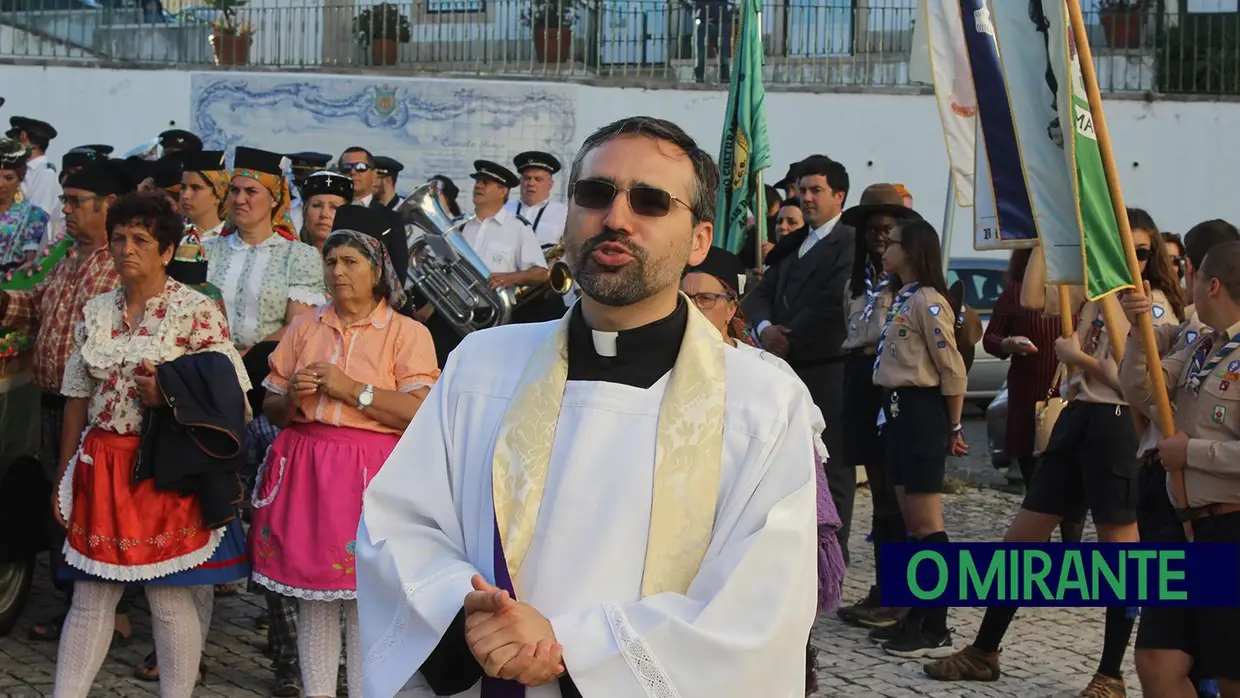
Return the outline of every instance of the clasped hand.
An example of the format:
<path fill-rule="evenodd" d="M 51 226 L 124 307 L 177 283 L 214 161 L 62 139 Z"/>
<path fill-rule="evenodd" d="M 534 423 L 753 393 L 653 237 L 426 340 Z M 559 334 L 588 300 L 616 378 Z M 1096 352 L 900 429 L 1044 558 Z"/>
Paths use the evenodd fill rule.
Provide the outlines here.
<path fill-rule="evenodd" d="M 474 590 L 464 598 L 466 639 L 472 653 L 488 676 L 503 679 L 514 679 L 527 686 L 539 686 L 554 681 L 566 671 L 562 661 L 562 647 L 556 641 L 551 623 L 529 604 L 516 601 L 505 591 L 488 583 L 478 574 L 471 579 Z"/>

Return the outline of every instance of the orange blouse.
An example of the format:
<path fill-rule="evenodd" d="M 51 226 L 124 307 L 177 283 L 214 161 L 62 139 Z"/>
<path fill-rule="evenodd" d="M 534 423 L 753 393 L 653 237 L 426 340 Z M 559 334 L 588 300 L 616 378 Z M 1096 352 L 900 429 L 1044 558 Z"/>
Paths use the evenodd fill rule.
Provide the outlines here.
<path fill-rule="evenodd" d="M 440 374 L 431 335 L 423 325 L 394 311 L 386 302 L 381 301 L 370 316 L 346 327 L 330 304 L 296 318 L 269 359 L 270 372 L 263 386 L 277 394 L 287 394 L 291 375 L 315 362 L 331 362 L 352 379 L 379 389 L 406 392 L 433 385 Z M 357 409 L 356 405 L 329 398 L 326 394 L 302 398 L 291 419 L 295 422 L 314 422 L 379 432 L 401 434 L 402 430 L 386 426 Z"/>

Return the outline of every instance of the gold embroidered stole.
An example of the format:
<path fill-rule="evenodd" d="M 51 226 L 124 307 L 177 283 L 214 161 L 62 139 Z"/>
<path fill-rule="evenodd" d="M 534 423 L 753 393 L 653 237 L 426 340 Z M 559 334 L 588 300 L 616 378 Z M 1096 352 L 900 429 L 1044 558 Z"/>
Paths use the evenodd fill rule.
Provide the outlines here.
<path fill-rule="evenodd" d="M 685 593 L 699 569 L 712 537 L 722 455 L 725 380 L 724 345 L 718 332 L 690 303 L 686 331 L 659 410 L 653 485 L 653 502 L 642 584 L 643 597 L 665 592 Z M 493 457 L 493 494 L 497 523 L 508 568 L 520 599 L 520 571 L 533 538 L 546 483 L 568 373 L 567 341 L 570 312 L 561 320 L 528 362 L 502 423 Z"/>

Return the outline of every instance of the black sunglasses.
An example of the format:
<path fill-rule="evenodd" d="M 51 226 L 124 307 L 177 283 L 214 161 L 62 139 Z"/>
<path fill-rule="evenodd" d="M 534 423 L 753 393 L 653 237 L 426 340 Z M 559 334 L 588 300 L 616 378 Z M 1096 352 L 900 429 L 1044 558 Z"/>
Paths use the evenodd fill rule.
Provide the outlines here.
<path fill-rule="evenodd" d="M 1137 248 L 1135 251 L 1137 260 L 1140 262 L 1144 262 L 1149 260 L 1153 257 L 1153 252 L 1152 248 Z"/>
<path fill-rule="evenodd" d="M 691 208 L 687 203 L 664 190 L 644 185 L 639 185 L 624 189 L 604 180 L 585 179 L 574 183 L 569 192 L 574 204 L 586 209 L 597 210 L 607 210 L 620 192 L 625 192 L 628 197 L 629 205 L 636 214 L 651 217 L 663 217 L 669 215 L 673 202 L 682 204 L 687 208 Z"/>
<path fill-rule="evenodd" d="M 364 162 L 358 163 L 344 163 L 339 165 L 338 168 L 342 173 L 348 173 L 354 171 L 358 173 L 364 173 L 370 170 L 371 168 L 368 164 Z"/>

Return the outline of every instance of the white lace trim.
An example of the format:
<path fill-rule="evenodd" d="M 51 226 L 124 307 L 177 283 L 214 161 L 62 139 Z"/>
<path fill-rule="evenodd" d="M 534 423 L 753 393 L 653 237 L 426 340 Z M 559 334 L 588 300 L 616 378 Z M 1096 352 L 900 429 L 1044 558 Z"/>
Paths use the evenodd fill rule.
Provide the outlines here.
<path fill-rule="evenodd" d="M 307 288 L 296 286 L 290 286 L 288 292 L 288 299 L 291 301 L 315 307 L 323 306 L 327 303 L 327 299 L 325 295 Z"/>
<path fill-rule="evenodd" d="M 426 588 L 438 583 L 444 579 L 463 572 L 472 572 L 473 568 L 465 563 L 459 561 L 416 583 L 406 584 L 401 588 L 405 598 L 405 603 L 400 604 L 392 620 L 377 641 L 367 651 L 364 661 L 364 672 L 375 670 L 380 665 L 387 661 L 401 644 L 408 633 L 409 623 L 413 615 L 412 601 L 416 595 Z"/>
<path fill-rule="evenodd" d="M 277 474 L 277 481 L 268 496 L 260 499 L 258 495 L 264 484 L 270 470 L 269 465 L 272 447 L 269 446 L 261 467 L 256 477 L 252 498 L 252 504 L 255 509 L 267 507 L 274 502 L 281 488 L 287 461 L 285 457 L 280 458 L 279 470 Z"/>
<path fill-rule="evenodd" d="M 157 563 L 132 566 L 119 565 L 97 561 L 71 547 L 67 539 L 64 546 L 64 555 L 68 564 L 91 575 L 116 582 L 137 582 L 154 580 L 192 569 L 208 561 L 219 547 L 226 532 L 226 527 L 211 531 L 211 537 L 205 546 L 191 553 Z"/>
<path fill-rule="evenodd" d="M 286 597 L 312 601 L 356 600 L 357 596 L 356 590 L 313 590 L 287 585 L 276 581 L 254 570 L 252 574 L 253 581 L 268 589 Z"/>
<path fill-rule="evenodd" d="M 667 674 L 650 648 L 635 631 L 620 608 L 612 604 L 604 604 L 604 610 L 615 639 L 627 664 L 640 683 L 646 698 L 679 698 L 679 694 Z"/>

